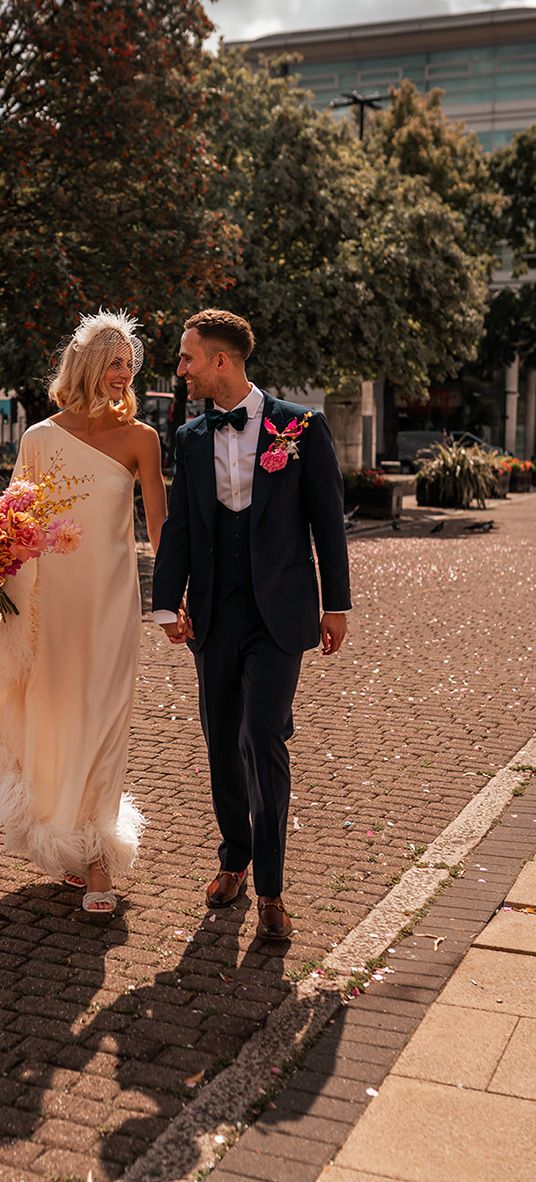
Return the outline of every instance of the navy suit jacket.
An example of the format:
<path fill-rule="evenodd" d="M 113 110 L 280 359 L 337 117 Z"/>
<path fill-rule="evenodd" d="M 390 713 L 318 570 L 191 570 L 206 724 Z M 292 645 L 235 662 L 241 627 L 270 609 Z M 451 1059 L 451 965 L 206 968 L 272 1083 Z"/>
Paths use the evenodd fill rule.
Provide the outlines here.
<path fill-rule="evenodd" d="M 270 473 L 261 468 L 260 457 L 274 439 L 264 427 L 265 416 L 281 431 L 294 417 L 302 418 L 308 408 L 274 398 L 266 392 L 253 478 L 250 527 L 250 546 L 253 589 L 257 607 L 272 638 L 283 651 L 294 654 L 319 644 L 319 595 L 311 542 L 312 532 L 317 554 L 324 611 L 346 611 L 351 607 L 347 547 L 344 527 L 342 478 L 325 416 L 316 411 L 298 441 L 299 460 L 288 459 L 285 469 Z M 176 439 L 176 465 L 169 506 L 155 563 L 153 609 L 178 610 L 188 583 L 188 606 L 195 632 L 195 647 L 200 650 L 206 638 L 212 615 L 217 498 L 214 459 L 214 433 L 208 431 L 204 414 L 180 427 Z"/>

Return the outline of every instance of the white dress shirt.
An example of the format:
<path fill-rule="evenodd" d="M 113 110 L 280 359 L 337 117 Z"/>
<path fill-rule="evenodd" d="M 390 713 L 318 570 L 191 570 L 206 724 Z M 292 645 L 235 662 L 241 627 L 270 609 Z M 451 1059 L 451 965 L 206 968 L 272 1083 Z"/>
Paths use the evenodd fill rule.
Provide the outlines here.
<path fill-rule="evenodd" d="M 228 425 L 214 432 L 214 457 L 217 499 L 234 512 L 239 512 L 251 505 L 254 468 L 264 405 L 264 395 L 253 384 L 250 392 L 237 406 L 247 408 L 248 418 L 243 430 L 239 431 Z M 223 409 L 215 403 L 215 409 L 219 410 Z"/>

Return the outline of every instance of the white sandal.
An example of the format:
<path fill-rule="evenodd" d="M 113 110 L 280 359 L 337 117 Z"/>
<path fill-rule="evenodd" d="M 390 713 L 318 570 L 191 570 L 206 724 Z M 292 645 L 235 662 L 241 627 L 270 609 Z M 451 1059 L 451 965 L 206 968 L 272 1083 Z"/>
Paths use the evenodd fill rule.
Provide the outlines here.
<path fill-rule="evenodd" d="M 88 892 L 83 896 L 82 903 L 82 907 L 86 912 L 94 914 L 110 914 L 115 911 L 117 904 L 117 897 L 113 889 L 105 892 L 94 891 Z M 106 907 L 98 907 L 93 905 L 96 904 L 106 904 Z"/>
<path fill-rule="evenodd" d="M 64 873 L 64 884 L 78 889 L 85 889 L 87 885 L 87 881 L 77 875 L 69 873 Z"/>

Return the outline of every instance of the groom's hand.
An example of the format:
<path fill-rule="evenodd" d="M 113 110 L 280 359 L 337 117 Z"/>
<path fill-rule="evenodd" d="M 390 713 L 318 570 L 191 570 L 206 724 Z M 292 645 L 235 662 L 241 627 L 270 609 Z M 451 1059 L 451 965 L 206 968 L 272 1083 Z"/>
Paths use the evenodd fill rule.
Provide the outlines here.
<path fill-rule="evenodd" d="M 183 644 L 189 639 L 194 639 L 194 634 L 191 620 L 187 615 L 185 611 L 181 608 L 178 612 L 176 622 L 164 624 L 161 625 L 167 636 L 169 641 L 173 644 Z"/>
<path fill-rule="evenodd" d="M 326 612 L 322 617 L 320 626 L 321 636 L 323 647 L 322 651 L 324 655 L 332 655 L 339 650 L 344 640 L 347 630 L 347 622 L 345 613 L 334 613 Z"/>

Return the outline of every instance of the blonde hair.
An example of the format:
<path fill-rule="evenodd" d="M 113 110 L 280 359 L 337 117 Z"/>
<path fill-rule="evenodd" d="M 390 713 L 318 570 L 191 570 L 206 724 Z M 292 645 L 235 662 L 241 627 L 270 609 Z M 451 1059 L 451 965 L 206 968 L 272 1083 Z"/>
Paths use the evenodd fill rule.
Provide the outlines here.
<path fill-rule="evenodd" d="M 143 346 L 134 333 L 138 323 L 123 310 L 116 313 L 101 308 L 96 315 L 81 316 L 80 324 L 60 354 L 49 388 L 49 397 L 60 409 L 68 409 L 74 413 L 87 411 L 91 418 L 98 417 L 109 405 L 110 399 L 102 384 L 103 375 L 116 356 L 118 348 L 126 346 L 130 351 L 133 364 L 132 376 L 115 407 L 121 419 L 128 422 L 134 418 L 137 408 L 136 399 L 133 387 L 133 378 L 141 366 L 143 358 Z"/>

